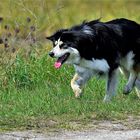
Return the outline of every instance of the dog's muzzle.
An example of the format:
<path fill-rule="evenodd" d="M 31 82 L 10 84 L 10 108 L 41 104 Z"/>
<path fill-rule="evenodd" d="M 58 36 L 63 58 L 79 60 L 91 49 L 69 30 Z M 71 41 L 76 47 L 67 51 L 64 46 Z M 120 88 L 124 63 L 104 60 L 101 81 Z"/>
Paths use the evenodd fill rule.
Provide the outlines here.
<path fill-rule="evenodd" d="M 49 52 L 49 56 L 52 57 L 54 57 L 54 53 L 53 52 Z"/>

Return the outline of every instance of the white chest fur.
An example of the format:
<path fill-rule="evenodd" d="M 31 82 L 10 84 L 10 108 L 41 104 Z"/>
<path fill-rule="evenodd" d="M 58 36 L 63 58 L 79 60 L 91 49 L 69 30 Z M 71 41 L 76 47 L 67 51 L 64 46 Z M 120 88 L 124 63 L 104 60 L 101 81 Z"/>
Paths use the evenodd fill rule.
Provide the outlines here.
<path fill-rule="evenodd" d="M 91 60 L 87 60 L 83 59 L 81 60 L 79 65 L 78 66 L 79 68 L 80 66 L 82 70 L 82 67 L 84 69 L 88 69 L 94 71 L 100 71 L 106 73 L 108 72 L 110 67 L 109 66 L 106 60 L 104 59 L 94 59 L 94 58 Z"/>

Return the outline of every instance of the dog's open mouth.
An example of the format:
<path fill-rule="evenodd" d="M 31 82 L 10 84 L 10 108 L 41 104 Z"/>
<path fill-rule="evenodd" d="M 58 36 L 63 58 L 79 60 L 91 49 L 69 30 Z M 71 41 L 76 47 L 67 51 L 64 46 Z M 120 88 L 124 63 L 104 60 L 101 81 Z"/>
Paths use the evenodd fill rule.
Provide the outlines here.
<path fill-rule="evenodd" d="M 54 65 L 56 67 L 54 68 L 58 68 L 57 69 L 61 67 L 64 62 L 66 61 L 70 54 L 71 53 L 67 53 L 65 54 L 57 59 L 57 60 Z"/>

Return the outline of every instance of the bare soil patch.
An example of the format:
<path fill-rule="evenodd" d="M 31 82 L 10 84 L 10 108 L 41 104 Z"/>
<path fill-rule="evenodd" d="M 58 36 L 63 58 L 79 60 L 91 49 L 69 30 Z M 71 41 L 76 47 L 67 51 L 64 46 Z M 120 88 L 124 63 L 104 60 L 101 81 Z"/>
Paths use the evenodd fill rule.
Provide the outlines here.
<path fill-rule="evenodd" d="M 139 118 L 135 118 L 129 117 L 127 120 L 123 121 L 95 121 L 95 120 L 91 123 L 87 124 L 87 126 L 83 128 L 76 130 L 71 130 L 57 129 L 45 130 L 44 128 L 36 130 L 18 131 L 10 132 L 6 132 L 0 133 L 0 140 L 44 140 L 88 140 L 132 140 L 140 140 L 140 120 Z M 79 124 L 72 122 L 69 124 L 76 128 Z"/>

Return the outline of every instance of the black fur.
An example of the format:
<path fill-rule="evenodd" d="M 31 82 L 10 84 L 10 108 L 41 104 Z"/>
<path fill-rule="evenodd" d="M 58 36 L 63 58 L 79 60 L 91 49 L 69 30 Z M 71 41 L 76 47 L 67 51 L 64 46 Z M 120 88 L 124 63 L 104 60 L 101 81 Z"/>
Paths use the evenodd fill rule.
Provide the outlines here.
<path fill-rule="evenodd" d="M 49 39 L 51 38 L 52 41 L 56 40 L 60 37 L 62 41 L 69 43 L 73 47 L 74 47 L 79 50 L 81 57 L 86 59 L 88 60 L 92 60 L 92 58 L 96 58 L 100 59 L 102 58 L 106 59 L 111 69 L 112 70 L 118 67 L 119 63 L 120 57 L 124 57 L 129 51 L 133 51 L 135 55 L 134 60 L 135 58 L 135 63 L 139 63 L 140 61 L 140 54 L 139 56 L 140 48 L 140 25 L 133 21 L 121 18 L 122 19 L 118 19 L 107 22 L 101 22 L 98 20 L 87 22 L 84 21 L 82 24 L 71 27 L 73 28 L 67 29 L 63 29 L 58 31 L 52 36 L 48 38 Z M 84 26 L 88 27 L 92 34 L 90 34 L 84 33 Z"/>

